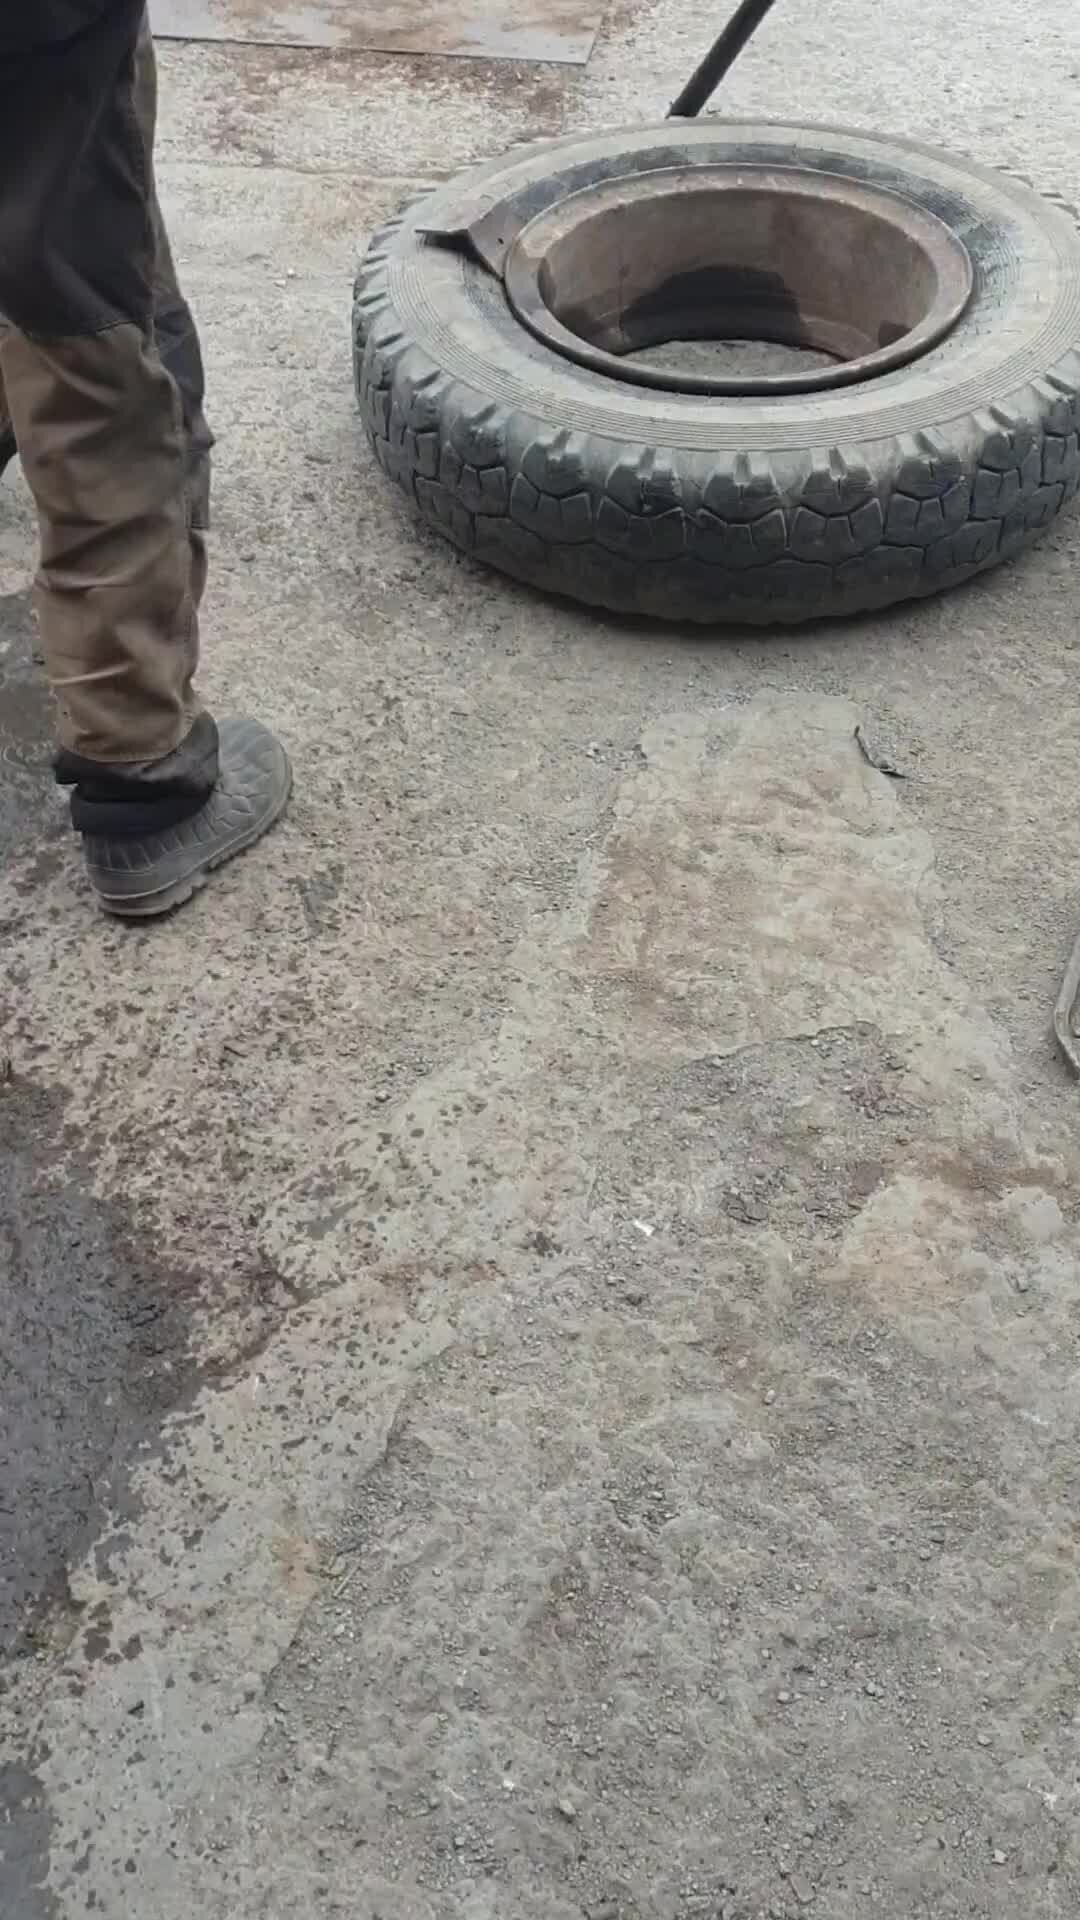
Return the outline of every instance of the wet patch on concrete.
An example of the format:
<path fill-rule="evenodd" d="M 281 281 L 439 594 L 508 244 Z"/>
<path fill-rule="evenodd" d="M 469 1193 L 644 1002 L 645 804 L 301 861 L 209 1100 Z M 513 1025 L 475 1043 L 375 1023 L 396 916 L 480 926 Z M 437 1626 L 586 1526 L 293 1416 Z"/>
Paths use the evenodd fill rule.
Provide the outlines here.
<path fill-rule="evenodd" d="M 84 1623 L 68 1589 L 68 1569 L 86 1552 L 107 1521 L 122 1527 L 131 1513 L 130 1472 L 159 1445 L 162 1423 L 212 1370 L 193 1352 L 192 1313 L 207 1276 L 169 1258 L 138 1229 L 126 1208 L 95 1196 L 94 1147 L 66 1121 L 66 1091 L 26 1078 L 27 1035 L 20 1034 L 33 978 L 14 958 L 5 969 L 0 997 L 0 1567 L 0 1660 L 25 1657 L 46 1643 L 62 1644 L 85 1623 L 100 1640 L 103 1622 Z M 37 910 L 42 889 L 65 856 L 66 810 L 52 779 L 53 715 L 28 593 L 0 596 L 0 856 L 13 894 Z M 258 1337 L 281 1313 L 256 1274 L 239 1282 Z M 0 1899 L 0 1913 L 30 1914 L 31 1909 Z"/>
<path fill-rule="evenodd" d="M 95 1666 L 112 1670 L 111 1684 L 142 1655 L 142 1636 L 115 1624 L 125 1593 L 124 1557 L 143 1509 L 136 1478 L 157 1457 L 165 1474 L 184 1477 L 173 1461 L 165 1421 L 190 1405 L 199 1387 L 252 1356 L 283 1316 L 279 1303 L 268 1301 L 261 1271 L 246 1280 L 257 1336 L 227 1315 L 222 1350 L 214 1360 L 196 1351 L 192 1331 L 197 1306 L 207 1293 L 208 1275 L 164 1258 L 120 1204 L 103 1202 L 94 1192 L 93 1149 L 65 1119 L 66 1095 L 19 1079 L 0 1056 L 0 1517 L 0 1704 L 7 1693 L 14 1718 L 0 1735 L 0 1750 L 24 1755 L 27 1765 L 0 1767 L 0 1914 L 23 1920 L 51 1920 L 62 1911 L 49 1887 L 53 1822 L 42 1782 L 32 1770 L 48 1760 L 32 1748 L 35 1656 L 78 1654 L 69 1672 L 69 1692 L 78 1696 Z M 185 1556 L 197 1547 L 203 1529 L 193 1523 L 178 1533 L 174 1551 Z M 195 1505 L 204 1525 L 221 1516 L 206 1499 Z M 20 1680 L 29 1681 L 30 1694 L 20 1706 Z M 161 1545 L 161 1566 L 170 1567 L 172 1554 Z M 70 1870 L 85 1872 L 87 1855 Z M 84 1564 L 92 1551 L 89 1585 Z"/>
<path fill-rule="evenodd" d="M 0 1313 L 0 1656 L 30 1652 L 41 1641 L 46 1610 L 61 1605 L 61 1637 L 77 1624 L 68 1608 L 67 1569 L 89 1546 L 109 1513 L 117 1523 L 131 1504 L 126 1481 L 132 1463 L 146 1457 L 164 1419 L 193 1389 L 200 1372 L 189 1350 L 190 1313 L 201 1277 L 178 1270 L 142 1243 L 120 1211 L 93 1197 L 89 1166 L 76 1157 L 59 1178 L 59 1161 L 67 1150 L 62 1096 L 19 1080 L 8 1072 L 0 1092 Z"/>
<path fill-rule="evenodd" d="M 50 1832 L 54 1823 L 41 1781 L 32 1771 L 18 1764 L 0 1765 L 0 1912 L 14 1920 L 55 1920 L 61 1911 L 47 1884 Z"/>
<path fill-rule="evenodd" d="M 29 593 L 0 596 L 0 865 L 5 866 L 27 854 L 36 862 L 53 858 L 49 848 L 65 831 L 65 819 L 52 778 L 53 731 L 50 696 L 39 652 Z"/>

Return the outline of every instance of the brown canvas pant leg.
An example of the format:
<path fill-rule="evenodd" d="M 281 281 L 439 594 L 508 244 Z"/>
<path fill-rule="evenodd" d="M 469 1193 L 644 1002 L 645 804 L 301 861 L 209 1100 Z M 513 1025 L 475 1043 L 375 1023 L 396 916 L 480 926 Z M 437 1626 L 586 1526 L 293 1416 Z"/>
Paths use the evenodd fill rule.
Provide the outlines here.
<path fill-rule="evenodd" d="M 144 25 L 142 0 L 112 0 L 102 19 L 63 43 L 0 56 L 0 307 L 10 325 L 0 336 L 0 366 L 24 469 L 37 503 L 41 530 L 38 600 L 44 653 L 59 705 L 59 778 L 80 783 L 97 769 L 140 782 L 161 763 L 172 764 L 165 785 L 175 804 L 200 803 L 217 767 L 192 687 L 198 647 L 195 602 L 202 578 L 191 542 L 196 463 L 191 442 L 202 421 L 202 375 L 193 328 L 169 336 L 196 349 L 187 398 L 154 341 L 154 299 L 169 295 L 167 324 L 178 330 L 184 312 L 170 264 L 161 266 L 149 139 L 137 119 L 137 50 Z M 190 738 L 190 782 L 180 762 Z"/>

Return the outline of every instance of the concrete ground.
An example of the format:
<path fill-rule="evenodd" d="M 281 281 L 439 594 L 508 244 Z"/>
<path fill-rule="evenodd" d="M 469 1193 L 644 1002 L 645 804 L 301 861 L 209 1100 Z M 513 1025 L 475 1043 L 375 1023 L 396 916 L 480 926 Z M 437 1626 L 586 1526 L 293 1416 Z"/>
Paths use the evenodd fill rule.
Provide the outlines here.
<path fill-rule="evenodd" d="M 49 721 L 26 604 L 34 527 L 17 473 L 0 490 L 2 1056 L 0 1093 L 0 1911 L 7 1920 L 307 1920 L 795 1920 L 1014 1920 L 1074 1915 L 1080 1902 L 1077 1101 L 1047 1024 L 1080 911 L 1076 849 L 1078 520 L 1062 521 L 1033 555 L 948 600 L 782 638 L 626 629 L 490 578 L 418 532 L 360 444 L 349 385 L 349 277 L 366 234 L 410 189 L 523 136 L 660 114 L 713 26 L 689 0 L 621 0 L 586 69 L 193 46 L 163 50 L 162 192 L 206 343 L 220 446 L 205 688 L 218 709 L 254 709 L 288 740 L 298 789 L 285 825 L 169 925 L 130 931 L 95 918 L 47 773 Z M 888 8 L 786 0 L 727 86 L 727 108 L 820 116 L 940 138 L 1059 189 L 1077 177 L 1080 34 L 1071 0 Z M 857 720 L 912 777 L 890 782 L 854 746 Z"/>

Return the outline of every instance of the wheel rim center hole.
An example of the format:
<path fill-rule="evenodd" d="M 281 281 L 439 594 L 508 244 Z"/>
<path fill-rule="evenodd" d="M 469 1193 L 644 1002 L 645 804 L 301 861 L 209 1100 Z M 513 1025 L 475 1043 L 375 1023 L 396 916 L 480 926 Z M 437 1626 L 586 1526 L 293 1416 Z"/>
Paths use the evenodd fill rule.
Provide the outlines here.
<path fill-rule="evenodd" d="M 691 391 L 781 391 L 848 383 L 910 360 L 944 335 L 962 314 L 973 288 L 970 262 L 960 242 L 929 213 L 893 195 L 832 176 L 716 169 L 699 173 L 675 169 L 601 183 L 554 206 L 524 230 L 508 263 L 507 289 L 520 318 L 562 351 L 597 367 L 624 365 L 623 377 Z M 788 359 L 751 359 L 730 347 L 748 341 L 787 350 Z M 702 362 L 702 342 L 725 343 Z"/>
<path fill-rule="evenodd" d="M 710 192 L 657 194 L 634 205 L 599 210 L 555 242 L 541 268 L 540 289 L 552 313 L 572 332 L 608 353 L 629 354 L 678 341 L 772 342 L 849 362 L 894 344 L 926 317 L 938 290 L 933 262 L 914 240 L 874 213 L 801 194 L 731 187 Z"/>

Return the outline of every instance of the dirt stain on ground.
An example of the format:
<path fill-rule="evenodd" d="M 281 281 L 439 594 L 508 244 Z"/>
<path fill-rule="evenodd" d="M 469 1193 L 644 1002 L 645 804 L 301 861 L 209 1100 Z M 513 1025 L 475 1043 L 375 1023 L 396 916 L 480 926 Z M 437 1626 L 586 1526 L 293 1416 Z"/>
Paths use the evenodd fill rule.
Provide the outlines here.
<path fill-rule="evenodd" d="M 505 143 L 560 134 L 583 69 L 563 65 L 505 60 L 467 59 L 412 53 L 356 53 L 251 45 L 227 49 L 232 58 L 217 71 L 209 47 L 200 50 L 211 71 L 205 98 L 208 143 L 215 156 L 270 166 L 282 163 L 281 133 L 292 126 L 294 110 L 290 94 L 317 85 L 327 114 L 343 102 L 359 102 L 392 71 L 415 109 L 428 103 L 433 122 L 449 121 L 462 100 L 493 100 L 509 114 Z"/>
<path fill-rule="evenodd" d="M 55 1897 L 45 1883 L 48 1869 L 49 1843 L 53 1820 L 41 1782 L 31 1770 L 17 1762 L 0 1766 L 0 1912 L 14 1920 L 54 1920 L 61 1913 Z"/>
<path fill-rule="evenodd" d="M 25 856 L 37 859 L 46 856 L 67 827 L 51 773 L 53 746 L 51 698 L 45 677 L 29 593 L 0 596 L 0 865 L 6 867 Z"/>
<path fill-rule="evenodd" d="M 200 1374 L 189 1348 L 190 1305 L 200 1278 L 177 1270 L 141 1242 L 120 1212 L 92 1197 L 90 1165 L 68 1162 L 61 1177 L 56 1172 L 65 1149 L 63 1096 L 10 1076 L 0 1083 L 0 1266 L 5 1276 L 0 1309 L 0 1656 L 27 1653 L 37 1644 L 49 1607 L 67 1604 L 67 1569 L 99 1532 L 106 1509 L 122 1515 L 130 1500 L 124 1486 L 130 1464 L 157 1432 L 165 1415 L 191 1394 Z"/>
<path fill-rule="evenodd" d="M 157 30 L 184 38 L 382 51 L 406 51 L 470 57 L 474 55 L 582 63 L 589 55 L 603 13 L 602 0 L 520 0 L 504 19 L 495 14 L 486 0 L 431 0 L 420 10 L 413 0 L 308 0 L 306 5 L 283 6 L 275 0 L 208 0 L 176 10 L 168 0 L 157 0 L 153 12 Z"/>
<path fill-rule="evenodd" d="M 0 1063 L 0 1500 L 0 1696 L 23 1662 L 78 1639 L 83 1659 L 116 1664 L 138 1651 L 135 1639 L 115 1644 L 108 1602 L 88 1610 L 69 1585 L 69 1575 L 110 1525 L 112 1545 L 122 1543 L 139 1510 L 135 1471 L 168 1454 L 167 1418 L 191 1405 L 197 1390 L 229 1370 L 220 1360 L 208 1365 L 195 1350 L 191 1334 L 193 1309 L 209 1278 L 167 1259 L 121 1206 L 95 1195 L 92 1143 L 81 1143 L 66 1123 L 64 1091 L 36 1086 Z M 60 1911 L 47 1887 L 52 1816 L 29 1754 L 29 1766 L 0 1766 L 0 1914 L 23 1920 L 49 1920 Z M 297 1582 L 313 1578 L 311 1544 L 296 1540 L 289 1547 L 282 1575 Z M 97 1550 L 98 1579 L 110 1580 L 110 1549 Z M 242 1364 L 246 1353 L 232 1351 L 233 1364 Z"/>

